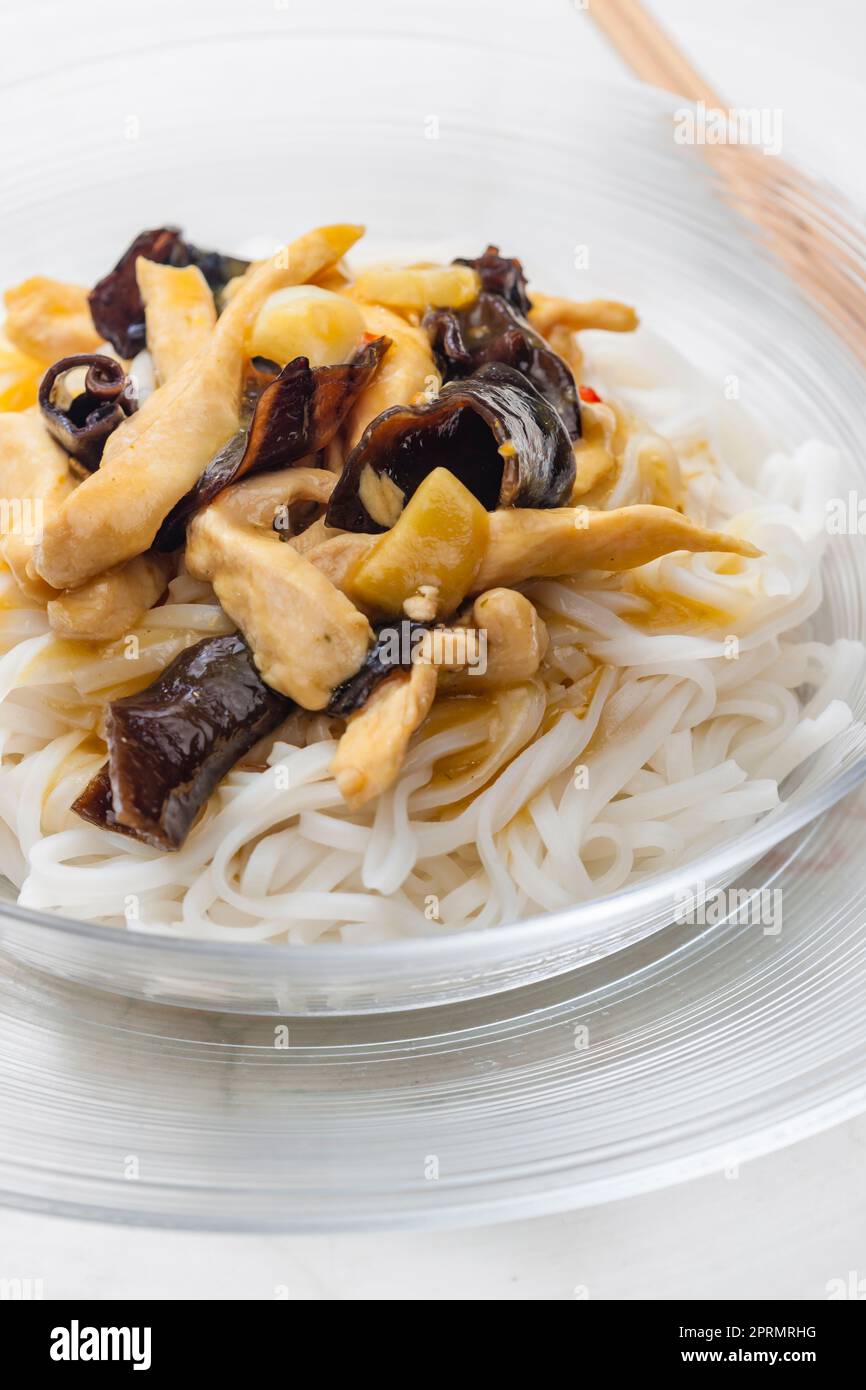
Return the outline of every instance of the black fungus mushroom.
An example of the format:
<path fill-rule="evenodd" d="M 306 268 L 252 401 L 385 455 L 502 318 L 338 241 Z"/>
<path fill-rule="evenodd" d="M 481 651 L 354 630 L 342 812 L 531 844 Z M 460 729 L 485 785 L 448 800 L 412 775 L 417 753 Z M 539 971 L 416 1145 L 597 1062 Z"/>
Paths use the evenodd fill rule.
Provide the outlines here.
<path fill-rule="evenodd" d="M 249 265 L 248 261 L 214 252 L 201 250 L 184 239 L 178 228 L 166 227 L 141 232 L 130 245 L 112 270 L 95 285 L 89 296 L 91 315 L 95 327 L 123 358 L 132 358 L 146 346 L 145 312 L 135 273 L 135 263 L 139 257 L 159 263 L 180 267 L 195 265 L 199 267 L 212 290 L 216 293 L 223 288 L 229 279 L 244 272 Z"/>
<path fill-rule="evenodd" d="M 521 262 L 516 258 L 501 257 L 497 246 L 489 245 L 484 253 L 478 258 L 456 258 L 453 263 L 468 266 L 478 272 L 483 290 L 504 297 L 522 316 L 528 314 L 530 307 L 526 280 Z"/>
<path fill-rule="evenodd" d="M 380 480 L 387 479 L 400 491 L 404 505 L 428 474 L 440 466 L 451 470 L 488 511 L 500 506 L 548 508 L 567 504 L 574 483 L 575 463 L 571 442 L 559 415 L 521 372 L 498 362 L 481 367 L 471 377 L 446 385 L 435 400 L 422 406 L 393 406 L 371 422 L 350 455 L 331 496 L 326 515 L 327 525 L 355 532 L 381 532 L 393 523 L 394 516 L 373 515 L 381 493 Z"/>
<path fill-rule="evenodd" d="M 571 439 L 576 440 L 582 434 L 578 391 L 571 370 L 538 332 L 500 294 L 483 291 L 474 302 L 462 310 L 432 309 L 426 313 L 423 323 L 447 380 L 466 377 L 488 362 L 501 362 L 521 371 L 559 414 Z"/>
<path fill-rule="evenodd" d="M 106 723 L 109 758 L 73 803 L 72 810 L 89 823 L 168 851 L 180 850 L 198 814 L 223 777 L 254 744 L 275 730 L 297 707 L 293 701 L 264 684 L 248 647 L 238 634 L 206 638 L 180 653 L 159 677 L 141 693 L 110 702 Z M 334 690 L 326 712 L 344 718 L 363 706 L 380 683 L 396 670 L 410 667 L 414 652 L 429 626 L 405 619 L 398 625 L 382 623 L 359 671 Z"/>
<path fill-rule="evenodd" d="M 293 701 L 269 688 L 261 679 L 248 647 L 237 634 L 207 638 L 181 652 L 155 682 L 139 693 L 110 703 L 106 723 L 109 758 L 71 808 L 87 821 L 108 829 L 123 832 L 163 850 L 180 849 L 197 815 L 223 776 L 258 740 L 274 730 L 294 708 Z"/>
<path fill-rule="evenodd" d="M 204 250 L 181 238 L 174 245 L 168 263 L 177 267 L 193 265 L 199 268 L 213 293 L 218 296 L 229 281 L 245 273 L 250 264 L 249 260 L 211 250 Z"/>
<path fill-rule="evenodd" d="M 224 488 L 251 473 L 283 468 L 324 448 L 330 442 L 352 405 L 374 374 L 391 342 L 382 336 L 365 344 L 348 363 L 311 369 L 308 358 L 298 357 L 281 370 L 272 365 L 275 377 L 260 368 L 258 380 L 244 398 L 251 403 L 241 428 L 210 462 L 192 489 L 177 503 L 161 525 L 154 544 L 158 550 L 174 550 L 182 543 L 187 522 L 195 512 L 212 501 Z"/>
<path fill-rule="evenodd" d="M 38 401 L 46 428 L 78 466 L 76 470 L 84 476 L 98 469 L 108 436 L 138 407 L 134 381 L 127 376 L 121 363 L 110 357 L 96 354 L 80 354 L 62 358 L 47 370 L 40 384 Z M 68 372 L 87 367 L 84 389 L 66 405 L 61 405 L 55 398 Z"/>

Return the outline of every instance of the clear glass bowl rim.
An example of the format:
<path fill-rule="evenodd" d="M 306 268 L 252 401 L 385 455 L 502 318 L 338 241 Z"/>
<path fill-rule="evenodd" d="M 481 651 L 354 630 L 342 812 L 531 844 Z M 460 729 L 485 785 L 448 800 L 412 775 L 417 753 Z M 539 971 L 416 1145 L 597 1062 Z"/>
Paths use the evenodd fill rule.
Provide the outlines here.
<path fill-rule="evenodd" d="M 33 910 L 11 902 L 2 904 L 0 915 L 37 928 L 70 933 L 84 941 L 116 946 L 122 941 L 157 952 L 262 963 L 262 954 L 298 968 L 323 964 L 333 950 L 350 974 L 354 967 L 363 968 L 366 976 L 372 963 L 380 965 L 386 974 L 389 966 L 404 966 L 423 951 L 427 964 L 439 957 L 444 968 L 484 953 L 485 942 L 498 956 L 528 948 L 549 948 L 575 938 L 584 927 L 596 929 L 602 921 L 615 920 L 620 913 L 660 906 L 664 900 L 674 904 L 677 891 L 715 880 L 758 859 L 858 787 L 866 778 L 866 755 L 828 784 L 765 824 L 759 824 L 698 859 L 611 894 L 556 912 L 493 928 L 456 930 L 440 937 L 418 937 L 354 946 L 340 943 L 301 945 L 284 942 L 228 943 L 115 927 Z"/>
<path fill-rule="evenodd" d="M 400 971 L 422 952 L 427 966 L 439 962 L 445 970 L 488 954 L 495 956 L 547 949 L 577 940 L 583 929 L 596 929 L 604 922 L 615 921 L 618 915 L 673 904 L 677 890 L 712 881 L 754 862 L 866 781 L 866 753 L 828 782 L 739 835 L 677 869 L 664 871 L 628 888 L 560 910 L 494 928 L 453 930 L 438 937 L 423 936 L 354 946 L 341 943 L 302 945 L 278 942 L 230 943 L 115 927 L 24 907 L 12 902 L 0 902 L 0 918 L 115 948 L 124 940 L 132 947 L 159 954 L 262 964 L 263 957 L 304 974 L 313 967 L 315 974 L 333 950 L 340 962 L 341 984 L 349 983 L 355 968 L 369 975 L 371 965 Z M 177 47 L 217 47 L 245 40 L 250 42 L 333 37 L 333 30 L 314 21 L 300 23 L 289 33 L 284 29 L 259 29 L 243 33 L 220 32 L 101 52 L 77 64 L 76 79 L 81 81 L 89 68 L 102 68 L 124 52 L 130 62 Z M 582 88 L 606 101 L 625 98 L 654 112 L 678 110 L 689 102 L 629 76 L 615 83 L 593 77 L 582 79 Z M 1 84 L 0 95 L 37 93 L 63 70 L 56 68 Z M 854 222 L 860 219 L 844 193 L 822 181 L 837 213 L 850 210 Z M 563 56 L 532 51 L 527 60 L 571 72 Z M 453 33 L 400 32 L 399 39 L 448 43 Z M 343 38 L 375 39 L 376 32 L 351 23 L 338 31 Z"/>

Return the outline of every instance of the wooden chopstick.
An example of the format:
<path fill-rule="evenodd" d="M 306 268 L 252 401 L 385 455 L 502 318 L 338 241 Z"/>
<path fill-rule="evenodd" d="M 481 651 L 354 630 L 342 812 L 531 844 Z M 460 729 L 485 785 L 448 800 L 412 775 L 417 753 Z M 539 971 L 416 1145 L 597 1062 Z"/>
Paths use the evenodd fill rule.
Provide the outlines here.
<path fill-rule="evenodd" d="M 754 147 L 734 143 L 701 146 L 703 154 L 722 176 L 729 202 L 754 225 L 762 243 L 783 263 L 789 274 L 848 344 L 860 362 L 866 365 L 866 281 L 863 276 L 866 253 L 862 231 L 828 210 L 826 190 L 777 156 L 768 156 Z M 710 109 L 727 109 L 723 101 L 639 0 L 592 0 L 588 10 L 593 20 L 640 79 Z"/>
<path fill-rule="evenodd" d="M 714 105 L 720 105 L 720 101 L 709 85 L 641 4 L 636 0 L 590 0 L 589 13 L 620 54 L 642 80 L 693 101 L 703 98 Z"/>

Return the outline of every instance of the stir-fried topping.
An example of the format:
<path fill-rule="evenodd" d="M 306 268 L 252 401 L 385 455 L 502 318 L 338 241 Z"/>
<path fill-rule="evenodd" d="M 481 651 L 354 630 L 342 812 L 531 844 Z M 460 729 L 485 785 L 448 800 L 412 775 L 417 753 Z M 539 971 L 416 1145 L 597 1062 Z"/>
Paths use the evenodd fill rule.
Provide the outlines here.
<path fill-rule="evenodd" d="M 472 633 L 484 633 L 484 664 L 477 660 L 452 663 L 441 678 L 444 690 L 471 694 L 528 680 L 536 674 L 548 649 L 548 631 L 533 603 L 521 593 L 510 588 L 496 587 L 482 593 L 473 601 L 470 612 L 462 620 L 463 641 L 458 649 L 477 657 L 480 647 L 470 639 Z"/>
<path fill-rule="evenodd" d="M 14 521 L 17 508 L 19 524 L 5 527 L 0 537 L 0 554 L 12 573 L 19 588 L 29 597 L 44 602 L 55 595 L 54 590 L 32 571 L 33 555 L 45 518 L 58 508 L 75 487 L 66 454 L 49 434 L 38 411 L 28 411 L 24 413 L 0 412 L 0 494 Z"/>
<path fill-rule="evenodd" d="M 130 245 L 112 270 L 96 284 L 90 294 L 89 303 L 94 325 L 123 358 L 131 358 L 146 346 L 147 336 L 144 305 L 136 273 L 136 264 L 139 258 L 176 267 L 198 266 L 212 291 L 221 290 L 229 280 L 245 272 L 250 262 L 211 251 L 203 251 L 184 240 L 178 228 L 161 228 L 142 232 Z"/>
<path fill-rule="evenodd" d="M 365 330 L 369 335 L 386 337 L 390 344 L 378 371 L 361 393 L 349 415 L 346 433 L 346 450 L 351 450 L 359 441 L 368 425 L 391 407 L 409 404 L 438 391 L 441 381 L 426 333 L 386 307 L 379 305 L 361 304 L 361 312 Z"/>
<path fill-rule="evenodd" d="M 475 270 L 456 264 L 450 266 L 416 266 L 401 268 L 374 268 L 361 273 L 352 286 L 352 293 L 359 299 L 396 309 L 401 313 L 421 315 L 430 307 L 459 308 L 471 303 L 477 298 L 481 285 L 481 279 Z"/>
<path fill-rule="evenodd" d="M 521 262 L 515 258 L 502 257 L 497 246 L 489 245 L 483 255 L 475 259 L 457 258 L 455 264 L 471 267 L 479 274 L 483 291 L 503 297 L 520 315 L 527 315 L 530 305 L 526 280 Z"/>
<path fill-rule="evenodd" d="M 541 336 L 514 309 L 501 295 L 484 292 L 466 310 L 433 309 L 426 316 L 424 322 L 434 348 L 443 360 L 445 375 L 450 379 L 471 376 L 487 363 L 503 363 L 522 372 L 559 416 L 572 440 L 580 438 L 581 426 L 578 392 L 570 369 Z"/>
<path fill-rule="evenodd" d="M 116 359 L 102 355 L 81 354 L 60 359 L 46 372 L 39 389 L 39 402 L 46 428 L 68 454 L 80 464 L 84 473 L 91 473 L 98 468 L 109 436 L 126 418 L 137 410 L 138 404 L 134 383 Z M 79 369 L 86 369 L 82 389 L 61 405 L 59 398 L 68 374 Z"/>
<path fill-rule="evenodd" d="M 100 468 L 73 493 L 46 526 L 36 563 L 41 576 L 56 587 L 76 587 L 87 579 L 150 548 L 161 525 L 172 508 L 193 486 L 210 460 L 239 430 L 243 381 L 248 362 L 247 341 L 254 320 L 268 296 L 286 284 L 301 283 L 339 259 L 360 235 L 361 228 L 341 225 L 316 229 L 280 251 L 278 256 L 250 268 L 218 320 L 205 346 L 168 382 L 150 395 L 138 412 L 111 436 Z"/>
<path fill-rule="evenodd" d="M 444 387 L 436 399 L 422 406 L 394 407 L 372 422 L 349 457 L 328 509 L 328 524 L 348 530 L 377 532 L 391 526 L 422 481 L 437 467 L 447 467 L 489 511 L 498 506 L 557 506 L 569 497 L 574 477 L 574 456 L 560 418 L 520 372 L 495 362 L 478 370 L 471 378 Z"/>
<path fill-rule="evenodd" d="M 282 544 L 274 528 L 260 525 L 261 513 L 254 505 L 251 517 L 245 516 L 244 499 L 250 489 L 255 494 L 264 485 L 272 498 L 272 515 L 282 494 L 285 506 L 302 492 L 322 502 L 333 483 L 333 475 L 320 470 L 290 469 L 286 473 L 235 485 L 193 519 L 187 538 L 186 563 L 192 575 L 210 582 L 225 611 L 240 628 L 251 647 L 257 667 L 268 684 L 310 710 L 325 708 L 334 688 L 360 669 L 373 636 L 365 615 L 292 545 Z M 282 492 L 272 490 L 282 482 Z"/>
<path fill-rule="evenodd" d="M 90 293 L 89 302 L 94 325 L 122 357 L 131 358 L 144 348 L 146 341 L 145 312 L 136 275 L 136 263 L 139 257 L 163 263 L 169 262 L 174 248 L 182 236 L 177 228 L 161 228 L 143 232 L 135 238 L 111 271 L 96 284 Z"/>
<path fill-rule="evenodd" d="M 226 772 L 257 741 L 273 730 L 290 713 L 291 703 L 267 687 L 261 679 L 245 643 L 236 634 L 205 639 L 181 653 L 155 682 L 139 693 L 110 703 L 107 721 L 108 763 L 79 797 L 73 808 L 85 819 L 110 829 L 125 830 L 144 842 L 172 851 L 182 844 L 194 819 Z"/>
<path fill-rule="evenodd" d="M 590 329 L 621 333 L 634 331 L 638 325 L 637 314 L 632 307 L 621 302 L 609 300 L 573 301 L 556 296 L 534 294 L 531 308 L 528 315 L 529 321 L 538 332 L 545 335 L 564 329 L 573 333 Z"/>
<path fill-rule="evenodd" d="M 415 620 L 430 621 L 452 614 L 472 587 L 487 545 L 489 532 L 488 512 L 455 475 L 445 468 L 437 468 L 422 482 L 392 528 L 382 534 L 352 573 L 350 591 L 354 600 L 371 612 L 396 614 L 404 611 Z"/>
<path fill-rule="evenodd" d="M 673 447 L 573 377 L 582 357 L 575 335 L 586 328 L 631 331 L 638 321 L 630 307 L 604 299 L 582 304 L 529 292 L 521 263 L 490 246 L 475 260 L 368 269 L 354 279 L 343 258 L 363 229 L 339 224 L 316 229 L 255 265 L 196 249 L 171 227 L 143 232 L 88 297 L 94 324 L 86 322 L 84 290 L 33 280 L 9 295 L 10 333 L 32 366 L 51 343 L 107 340 L 125 360 L 148 346 L 156 386 L 140 407 L 122 361 L 88 350 L 59 355 L 41 381 L 38 412 L 0 416 L 0 492 L 14 503 L 38 499 L 41 523 L 29 534 L 0 537 L 3 561 L 30 602 L 44 605 L 52 632 L 75 641 L 114 643 L 134 631 L 172 586 L 163 626 L 171 627 L 175 583 L 216 600 L 237 634 L 209 638 L 186 650 L 145 691 L 110 702 L 106 724 L 108 762 L 74 805 L 83 818 L 165 849 L 178 849 L 220 778 L 244 752 L 287 717 L 310 728 L 316 715 L 340 739 L 330 772 L 351 809 L 359 808 L 394 783 L 413 735 L 441 693 L 461 697 L 562 676 L 543 616 L 518 586 L 537 578 L 630 570 L 677 550 L 756 556 L 749 542 L 705 528 L 682 513 L 688 496 Z"/>
<path fill-rule="evenodd" d="M 379 338 L 365 345 L 346 365 L 311 368 L 308 359 L 301 357 L 291 362 L 256 395 L 250 419 L 217 454 L 187 495 L 176 506 L 162 524 L 156 541 L 157 549 L 173 549 L 182 542 L 185 526 L 190 516 L 214 499 L 224 488 L 249 474 L 284 467 L 318 452 L 330 442 L 359 394 L 373 376 L 388 346 L 388 339 Z M 259 371 L 258 382 L 264 380 L 265 372 Z M 248 390 L 245 400 L 250 401 L 252 393 Z M 256 392 L 257 381 L 250 390 Z"/>

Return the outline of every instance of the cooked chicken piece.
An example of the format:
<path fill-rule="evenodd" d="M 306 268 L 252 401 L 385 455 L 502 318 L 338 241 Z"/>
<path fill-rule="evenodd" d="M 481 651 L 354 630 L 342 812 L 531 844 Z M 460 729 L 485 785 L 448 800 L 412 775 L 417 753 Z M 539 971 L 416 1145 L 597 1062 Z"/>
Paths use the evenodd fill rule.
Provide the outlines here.
<path fill-rule="evenodd" d="M 375 690 L 362 709 L 350 717 L 330 768 L 342 795 L 352 810 L 357 809 L 386 790 L 396 779 L 402 766 L 410 739 L 428 714 L 436 694 L 437 672 L 434 666 L 417 663 L 408 671 L 400 671 L 389 677 Z"/>
<path fill-rule="evenodd" d="M 580 302 L 560 297 L 533 293 L 529 321 L 540 332 L 545 335 L 558 328 L 565 328 L 572 332 L 590 329 L 599 329 L 615 332 L 633 331 L 638 325 L 638 316 L 633 308 L 617 301 L 599 300 Z"/>
<path fill-rule="evenodd" d="M 0 495 L 5 503 L 0 550 L 22 592 L 39 601 L 48 603 L 48 617 L 53 629 L 64 636 L 108 641 L 130 630 L 163 592 L 171 566 L 168 557 L 145 556 L 113 571 L 75 593 L 59 593 L 33 572 L 33 550 L 48 519 L 75 487 L 63 450 L 48 434 L 35 410 L 17 414 L 0 414 Z"/>
<path fill-rule="evenodd" d="M 338 538 L 346 534 L 337 528 L 329 527 L 326 523 L 324 517 L 320 517 L 297 535 L 290 537 L 290 543 L 301 554 L 307 554 L 329 540 Z"/>
<path fill-rule="evenodd" d="M 304 502 L 326 504 L 336 483 L 336 477 L 325 470 L 300 464 L 272 473 L 253 476 L 224 490 L 215 503 L 225 515 L 238 524 L 249 524 L 269 531 L 282 529 L 274 524 L 280 510 Z"/>
<path fill-rule="evenodd" d="M 45 369 L 45 364 L 19 350 L 0 332 L 0 412 L 25 410 L 36 405 L 39 385 Z"/>
<path fill-rule="evenodd" d="M 213 295 L 202 273 L 197 266 L 177 267 L 161 264 L 139 257 L 135 265 L 136 276 L 145 310 L 147 346 L 153 360 L 156 385 L 160 386 L 176 375 L 183 365 L 205 345 L 217 319 Z"/>
<path fill-rule="evenodd" d="M 679 513 L 661 506 L 637 505 L 606 511 L 592 511 L 586 508 L 526 509 L 501 509 L 490 514 L 489 544 L 475 584 L 479 590 L 499 586 L 510 586 L 532 578 L 566 575 L 586 570 L 621 571 L 637 567 L 668 553 L 684 550 L 694 552 L 716 551 L 756 558 L 761 552 L 749 543 L 739 538 L 701 528 Z"/>
<path fill-rule="evenodd" d="M 596 512 L 585 507 L 549 509 L 499 509 L 489 514 L 489 541 L 472 589 L 479 590 L 510 586 L 533 578 L 566 575 L 593 569 L 619 571 L 634 568 L 675 550 L 728 552 L 754 558 L 762 553 L 745 540 L 701 528 L 679 513 L 661 506 L 639 505 Z M 352 573 L 380 538 L 374 535 L 348 532 L 322 542 L 306 552 L 308 559 L 340 590 L 348 590 Z"/>
<path fill-rule="evenodd" d="M 368 553 L 380 537 L 363 533 L 344 532 L 321 542 L 304 551 L 307 559 L 339 589 L 345 592 L 349 575 L 363 557 Z"/>
<path fill-rule="evenodd" d="M 350 282 L 351 278 L 344 264 L 338 263 L 327 268 L 311 278 L 311 282 L 324 288 L 337 292 L 343 290 Z"/>
<path fill-rule="evenodd" d="M 582 420 L 582 437 L 574 442 L 575 478 L 570 501 L 572 506 L 581 501 L 605 479 L 608 486 L 613 485 L 627 437 L 616 409 L 607 402 L 583 403 L 581 414 Z"/>
<path fill-rule="evenodd" d="M 77 587 L 87 579 L 148 550 L 165 515 L 193 485 L 214 454 L 239 428 L 240 397 L 247 334 L 267 295 L 284 286 L 300 283 L 341 257 L 363 231 L 357 226 L 330 226 L 310 232 L 267 261 L 249 268 L 204 346 L 167 383 L 154 391 L 139 411 L 127 419 L 109 438 L 99 470 L 82 483 L 48 522 L 35 562 L 40 575 L 55 587 Z"/>
<path fill-rule="evenodd" d="M 104 342 L 94 327 L 89 309 L 87 288 L 57 281 L 41 276 L 34 276 L 6 292 L 4 297 L 7 313 L 5 332 L 9 340 L 23 352 L 49 365 L 66 356 L 96 352 Z"/>
<path fill-rule="evenodd" d="M 10 504 L 13 499 L 32 501 L 38 500 L 53 504 L 73 490 L 74 482 L 69 472 L 67 456 L 61 447 L 47 432 L 37 409 L 32 408 L 24 412 L 0 413 L 0 497 Z"/>
<path fill-rule="evenodd" d="M 562 325 L 558 325 L 551 329 L 543 335 L 554 351 L 564 360 L 571 370 L 575 380 L 580 381 L 584 362 L 584 357 L 576 332 Z"/>
<path fill-rule="evenodd" d="M 47 613 L 52 631 L 64 638 L 105 642 L 115 640 L 128 634 L 154 605 L 165 591 L 173 566 L 172 557 L 149 552 L 89 581 L 79 589 L 66 592 L 48 602 Z"/>
<path fill-rule="evenodd" d="M 455 636 L 462 633 L 464 655 L 461 665 L 449 670 L 441 668 L 440 680 L 445 693 L 475 693 L 524 681 L 535 675 L 547 650 L 549 640 L 546 626 L 531 601 L 519 592 L 506 588 L 495 588 L 480 595 L 475 600 L 464 626 L 454 629 Z M 437 655 L 435 640 L 431 637 L 431 647 L 435 661 Z M 454 650 L 460 655 L 461 643 Z M 425 644 L 420 651 L 425 654 Z"/>
<path fill-rule="evenodd" d="M 66 455 L 45 429 L 38 411 L 32 409 L 25 412 L 0 414 L 0 496 L 3 514 L 0 518 L 0 551 L 22 591 L 32 597 L 43 601 L 55 592 L 38 577 L 27 570 L 47 519 L 74 489 Z"/>
<path fill-rule="evenodd" d="M 258 524 L 275 504 L 273 491 L 264 502 L 264 492 L 282 476 L 284 489 L 297 481 L 292 474 L 307 474 L 309 489 L 323 491 L 326 480 L 333 484 L 333 476 L 320 470 L 297 469 L 265 479 L 253 479 L 229 489 L 193 519 L 187 533 L 186 564 L 192 576 L 210 581 L 224 610 L 240 628 L 252 650 L 256 665 L 266 683 L 311 711 L 326 706 L 334 688 L 360 669 L 373 636 L 366 618 L 328 579 L 290 544 L 284 543 L 273 529 L 265 530 Z M 251 503 L 259 489 L 255 507 Z"/>
<path fill-rule="evenodd" d="M 370 422 L 385 410 L 393 406 L 411 404 L 424 391 L 438 391 L 440 379 L 426 333 L 390 310 L 378 305 L 360 304 L 366 331 L 377 337 L 385 335 L 391 339 L 391 343 L 373 380 L 361 394 L 349 416 L 346 429 L 348 448 L 353 448 Z"/>
<path fill-rule="evenodd" d="M 276 532 L 302 554 L 327 538 L 342 533 L 325 525 L 323 517 L 318 518 L 296 534 L 292 534 L 293 524 L 300 517 L 303 522 L 303 512 L 309 509 L 324 508 L 337 481 L 335 475 L 315 466 L 315 456 L 309 456 L 307 460 L 281 471 L 252 477 L 224 491 L 219 500 L 224 512 L 237 522 Z"/>

